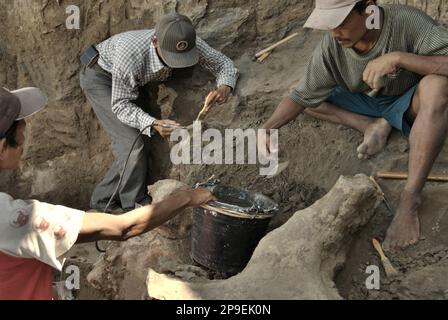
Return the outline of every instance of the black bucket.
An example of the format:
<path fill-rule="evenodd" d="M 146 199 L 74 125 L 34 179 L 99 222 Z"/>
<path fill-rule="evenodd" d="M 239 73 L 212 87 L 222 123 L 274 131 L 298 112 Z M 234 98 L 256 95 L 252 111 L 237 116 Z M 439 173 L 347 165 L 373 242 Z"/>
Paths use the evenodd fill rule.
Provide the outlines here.
<path fill-rule="evenodd" d="M 278 211 L 278 205 L 268 197 L 258 193 L 251 193 L 240 189 L 218 185 L 208 185 L 209 190 L 219 199 L 200 208 L 194 210 L 192 237 L 192 257 L 195 262 L 211 270 L 229 274 L 235 274 L 241 272 L 246 266 L 259 242 L 263 237 L 272 218 Z"/>

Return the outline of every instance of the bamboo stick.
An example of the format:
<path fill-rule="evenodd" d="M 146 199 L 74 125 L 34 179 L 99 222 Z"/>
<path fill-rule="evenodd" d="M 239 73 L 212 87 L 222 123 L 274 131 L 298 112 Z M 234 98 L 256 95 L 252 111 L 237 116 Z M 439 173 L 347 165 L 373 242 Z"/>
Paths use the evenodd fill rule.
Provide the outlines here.
<path fill-rule="evenodd" d="M 272 51 L 268 51 L 270 52 L 267 52 L 258 58 L 258 62 L 260 62 L 260 63 L 267 59 L 270 55 L 271 55 Z"/>
<path fill-rule="evenodd" d="M 377 189 L 381 196 L 384 203 L 389 211 L 393 214 L 394 212 L 389 202 L 386 197 L 385 193 L 381 187 L 376 180 L 375 177 L 371 176 L 370 179 Z"/>
<path fill-rule="evenodd" d="M 382 179 L 401 180 L 407 180 L 409 175 L 407 173 L 399 172 L 378 172 L 377 177 Z M 448 182 L 448 176 L 446 175 L 432 175 L 427 178 L 427 181 L 436 182 Z"/>
<path fill-rule="evenodd" d="M 265 54 L 272 51 L 273 50 L 279 46 L 289 41 L 299 35 L 299 33 L 295 32 L 297 33 L 294 33 L 280 41 L 272 45 L 267 48 L 262 50 L 255 55 L 256 58 L 259 58 Z"/>

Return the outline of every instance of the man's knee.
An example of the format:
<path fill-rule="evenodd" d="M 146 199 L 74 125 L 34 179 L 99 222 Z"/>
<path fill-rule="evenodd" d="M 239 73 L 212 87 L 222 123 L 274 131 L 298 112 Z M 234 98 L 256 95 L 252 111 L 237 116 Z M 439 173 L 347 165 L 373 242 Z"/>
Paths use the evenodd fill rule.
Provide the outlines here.
<path fill-rule="evenodd" d="M 421 112 L 423 110 L 433 112 L 442 112 L 444 113 L 448 112 L 448 77 L 436 75 L 428 75 L 423 78 L 420 83 L 418 88 L 417 95 L 418 95 L 420 104 L 424 108 L 420 108 Z"/>

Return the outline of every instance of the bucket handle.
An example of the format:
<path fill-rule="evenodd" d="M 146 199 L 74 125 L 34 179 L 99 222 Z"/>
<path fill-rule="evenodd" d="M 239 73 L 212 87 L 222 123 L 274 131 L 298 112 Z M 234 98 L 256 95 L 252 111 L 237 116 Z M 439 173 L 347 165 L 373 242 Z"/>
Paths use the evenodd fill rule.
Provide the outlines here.
<path fill-rule="evenodd" d="M 262 215 L 252 214 L 246 214 L 239 212 L 229 210 L 225 210 L 220 208 L 216 208 L 210 205 L 212 202 L 208 203 L 210 204 L 202 205 L 201 208 L 202 208 L 209 211 L 220 213 L 225 215 L 234 217 L 238 218 L 256 220 L 254 219 L 262 220 L 269 219 L 273 217 L 273 214 L 266 215 L 266 214 Z"/>

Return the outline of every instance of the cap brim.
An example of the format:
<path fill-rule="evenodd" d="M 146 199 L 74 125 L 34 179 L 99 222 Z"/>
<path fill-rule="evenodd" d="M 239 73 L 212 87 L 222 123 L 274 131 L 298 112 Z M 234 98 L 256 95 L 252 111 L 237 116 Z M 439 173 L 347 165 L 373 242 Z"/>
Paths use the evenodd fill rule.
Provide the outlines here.
<path fill-rule="evenodd" d="M 169 67 L 174 68 L 186 68 L 194 66 L 199 63 L 199 52 L 196 46 L 189 51 L 182 53 L 175 53 L 164 50 L 160 48 L 161 53 L 164 61 Z"/>
<path fill-rule="evenodd" d="M 19 115 L 16 120 L 21 120 L 26 118 L 44 109 L 46 105 L 48 100 L 44 93 L 40 89 L 31 87 L 29 88 L 24 88 L 14 91 L 10 92 L 15 95 L 21 102 L 21 110 Z"/>
<path fill-rule="evenodd" d="M 312 13 L 305 24 L 303 28 L 308 28 L 322 30 L 332 30 L 336 28 L 342 24 L 356 5 L 355 3 L 348 6 L 334 9 L 320 9 L 316 8 Z"/>

